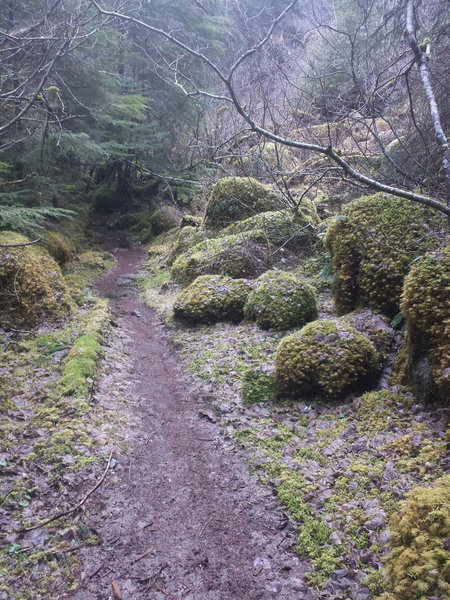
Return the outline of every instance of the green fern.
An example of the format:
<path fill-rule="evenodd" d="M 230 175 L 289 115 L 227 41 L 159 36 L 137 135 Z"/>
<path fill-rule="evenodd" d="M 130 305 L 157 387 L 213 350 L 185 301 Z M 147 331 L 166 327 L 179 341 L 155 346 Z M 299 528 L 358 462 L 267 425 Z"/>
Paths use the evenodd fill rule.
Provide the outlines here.
<path fill-rule="evenodd" d="M 22 233 L 29 236 L 38 237 L 43 229 L 42 223 L 49 218 L 57 219 L 64 218 L 73 218 L 75 213 L 71 210 L 51 207 L 40 207 L 30 208 L 19 206 L 0 206 L 0 230 L 9 230 Z"/>

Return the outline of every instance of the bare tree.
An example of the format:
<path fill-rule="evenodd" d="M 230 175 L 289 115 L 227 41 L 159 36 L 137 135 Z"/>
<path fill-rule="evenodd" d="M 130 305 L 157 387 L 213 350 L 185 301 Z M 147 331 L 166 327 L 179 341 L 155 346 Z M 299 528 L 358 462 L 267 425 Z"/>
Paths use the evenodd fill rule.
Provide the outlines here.
<path fill-rule="evenodd" d="M 97 0 L 91 0 L 100 15 L 133 24 L 148 31 L 178 51 L 170 54 L 169 59 L 161 48 L 156 67 L 161 73 L 164 69 L 164 77 L 190 97 L 197 98 L 201 97 L 217 101 L 232 107 L 255 134 L 292 149 L 315 153 L 338 169 L 342 177 L 366 188 L 405 198 L 432 208 L 450 217 L 450 206 L 436 198 L 414 191 L 417 182 L 409 180 L 387 150 L 380 134 L 374 112 L 374 105 L 389 101 L 389 94 L 398 89 L 398 83 L 411 69 L 414 63 L 421 65 L 418 54 L 411 60 L 404 47 L 399 55 L 390 59 L 380 72 L 371 72 L 371 78 L 361 78 L 361 69 L 376 69 L 370 62 L 370 52 L 366 52 L 362 60 L 358 55 L 359 34 L 367 30 L 370 22 L 376 17 L 375 2 L 363 3 L 360 22 L 354 31 L 337 30 L 319 15 L 319 20 L 313 11 L 306 19 L 302 14 L 304 25 L 309 19 L 309 29 L 321 35 L 326 28 L 347 41 L 348 51 L 344 52 L 348 71 L 354 90 L 351 98 L 346 98 L 348 120 L 366 130 L 396 173 L 407 185 L 400 186 L 388 180 L 385 175 L 377 177 L 377 170 L 363 170 L 343 148 L 339 147 L 339 128 L 343 126 L 342 119 L 329 128 L 326 140 L 305 139 L 297 134 L 308 132 L 308 127 L 292 132 L 286 126 L 285 114 L 280 106 L 264 97 L 258 101 L 255 93 L 258 89 L 253 76 L 253 86 L 245 86 L 244 65 L 255 67 L 258 59 L 266 53 L 267 60 L 273 60 L 284 83 L 277 91 L 280 98 L 280 89 L 284 94 L 285 106 L 295 104 L 286 90 L 290 87 L 298 90 L 298 83 L 289 71 L 289 66 L 283 67 L 282 61 L 275 62 L 277 44 L 282 47 L 284 40 L 279 35 L 281 23 L 289 13 L 292 17 L 299 0 L 292 0 L 267 27 L 266 33 L 246 50 L 241 52 L 232 62 L 224 66 L 210 57 L 208 51 L 186 39 L 184 35 L 149 23 L 117 10 L 108 10 Z M 386 14 L 379 28 L 384 36 L 387 29 L 398 25 L 405 9 L 413 5 L 412 0 L 406 4 L 385 0 Z M 202 86 L 196 76 L 193 64 L 199 69 L 209 71 L 217 84 L 212 87 Z M 303 53 L 302 43 L 307 39 L 308 25 L 299 34 L 293 33 L 292 38 Z M 439 113 L 436 102 L 433 111 Z M 312 110 L 318 109 L 311 101 Z M 265 74 L 260 70 L 259 74 L 262 78 Z M 328 115 L 325 122 L 331 122 Z M 263 69 L 267 66 L 267 62 L 262 65 Z M 445 198 L 450 198 L 447 191 Z"/>

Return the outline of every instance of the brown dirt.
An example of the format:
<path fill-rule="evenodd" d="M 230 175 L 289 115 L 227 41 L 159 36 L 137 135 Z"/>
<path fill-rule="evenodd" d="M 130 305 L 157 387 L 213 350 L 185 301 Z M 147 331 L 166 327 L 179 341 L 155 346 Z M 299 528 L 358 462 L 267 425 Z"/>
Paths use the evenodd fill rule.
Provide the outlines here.
<path fill-rule="evenodd" d="M 111 307 L 117 323 L 116 336 L 125 341 L 134 374 L 131 392 L 133 401 L 127 405 L 130 425 L 126 435 L 130 444 L 125 455 L 115 457 L 115 467 L 86 508 L 84 519 L 103 541 L 99 546 L 85 547 L 81 552 L 81 585 L 77 591 L 64 597 L 73 600 L 122 599 L 252 600 L 278 597 L 284 599 L 308 597 L 302 582 L 305 565 L 287 549 L 295 541 L 292 528 L 270 491 L 259 485 L 251 475 L 241 454 L 230 440 L 225 438 L 219 425 L 210 421 L 214 416 L 207 400 L 181 370 L 169 338 L 154 312 L 142 303 L 126 276 L 137 272 L 145 256 L 145 250 L 114 248 L 117 266 L 98 282 L 97 289 L 100 294 L 112 297 Z M 113 366 L 97 392 L 105 399 L 114 392 L 114 386 L 123 384 L 124 373 Z"/>

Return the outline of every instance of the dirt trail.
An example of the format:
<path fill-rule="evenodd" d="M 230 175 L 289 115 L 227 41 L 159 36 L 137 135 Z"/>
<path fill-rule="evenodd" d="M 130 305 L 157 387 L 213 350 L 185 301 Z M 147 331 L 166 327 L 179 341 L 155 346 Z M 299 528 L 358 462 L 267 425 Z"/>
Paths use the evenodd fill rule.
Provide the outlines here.
<path fill-rule="evenodd" d="M 102 545 L 82 549 L 81 586 L 77 592 L 65 597 L 74 600 L 118 598 L 125 600 L 155 599 L 220 600 L 287 599 L 305 597 L 302 579 L 304 565 L 285 548 L 293 543 L 292 531 L 269 490 L 257 484 L 248 471 L 243 458 L 231 442 L 222 439 L 219 426 L 202 417 L 201 412 L 208 411 L 207 399 L 202 398 L 179 366 L 172 347 L 155 313 L 141 302 L 132 287 L 124 287 L 139 267 L 146 253 L 141 249 L 111 249 L 118 260 L 116 267 L 98 282 L 97 291 L 112 298 L 111 305 L 120 333 L 128 342 L 127 351 L 134 366 L 133 401 L 129 407 L 133 424 L 128 434 L 133 444 L 125 456 L 118 457 L 116 466 L 87 508 L 85 518 L 103 540 Z M 112 370 L 98 392 L 106 397 L 123 373 Z M 111 588 L 113 580 L 119 585 L 114 596 Z"/>

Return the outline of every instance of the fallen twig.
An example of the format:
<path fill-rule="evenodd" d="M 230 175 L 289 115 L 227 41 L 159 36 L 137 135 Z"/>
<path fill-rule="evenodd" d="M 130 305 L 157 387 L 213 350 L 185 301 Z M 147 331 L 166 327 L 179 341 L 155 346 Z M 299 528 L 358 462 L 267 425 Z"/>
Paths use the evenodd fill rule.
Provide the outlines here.
<path fill-rule="evenodd" d="M 26 532 L 40 528 L 52 522 L 68 515 L 72 513 L 77 511 L 101 485 L 105 479 L 110 467 L 113 451 L 111 451 L 109 455 L 108 461 L 105 469 L 100 479 L 97 483 L 84 497 L 78 504 L 71 508 L 65 511 L 58 513 L 54 516 L 37 525 L 27 528 L 23 528 L 20 532 Z"/>
<path fill-rule="evenodd" d="M 132 564 L 134 564 L 141 560 L 150 554 L 153 550 L 151 547 L 150 549 L 149 549 L 140 555 L 135 559 L 132 562 Z"/>

